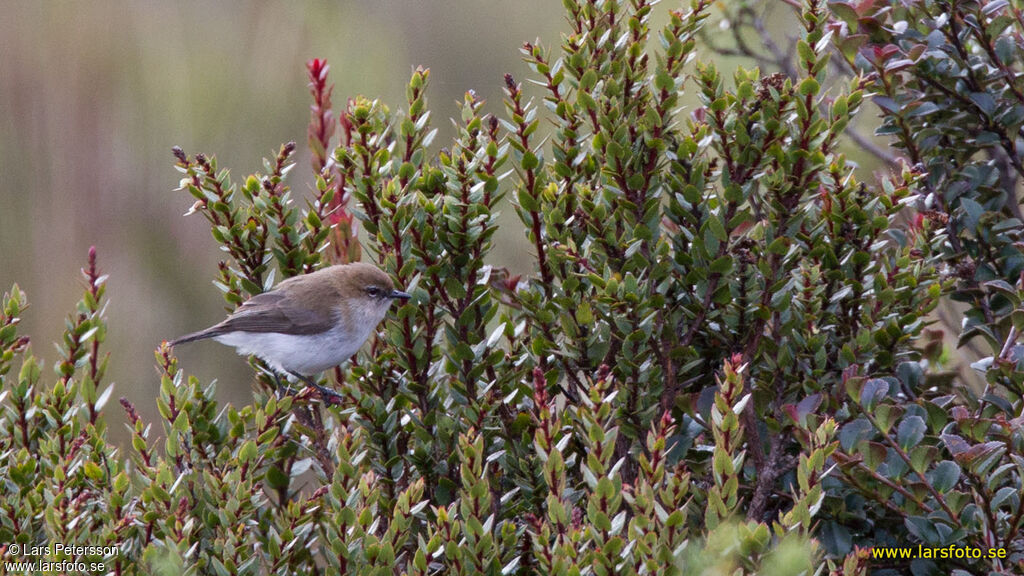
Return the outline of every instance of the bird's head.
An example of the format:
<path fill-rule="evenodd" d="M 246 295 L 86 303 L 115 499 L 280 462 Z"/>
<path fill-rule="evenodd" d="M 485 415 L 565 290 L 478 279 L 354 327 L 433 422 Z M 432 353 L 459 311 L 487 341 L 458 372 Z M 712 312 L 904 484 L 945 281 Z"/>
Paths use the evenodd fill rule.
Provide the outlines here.
<path fill-rule="evenodd" d="M 411 295 L 396 288 L 388 274 L 373 265 L 364 263 L 354 263 L 328 268 L 334 276 L 335 283 L 338 288 L 339 297 L 352 309 L 361 310 L 381 318 L 394 300 L 408 300 Z"/>

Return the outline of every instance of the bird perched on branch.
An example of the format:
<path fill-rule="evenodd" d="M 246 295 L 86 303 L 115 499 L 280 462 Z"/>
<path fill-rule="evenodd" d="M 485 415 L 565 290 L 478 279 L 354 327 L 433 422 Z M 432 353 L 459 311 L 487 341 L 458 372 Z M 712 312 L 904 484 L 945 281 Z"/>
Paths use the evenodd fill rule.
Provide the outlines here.
<path fill-rule="evenodd" d="M 211 338 L 221 343 L 235 347 L 239 354 L 257 356 L 278 374 L 292 376 L 317 389 L 323 395 L 338 398 L 338 394 L 315 383 L 310 377 L 339 365 L 356 353 L 381 321 L 394 300 L 408 300 L 410 295 L 395 288 L 389 276 L 375 266 L 363 262 L 333 266 L 308 274 L 289 278 L 270 291 L 253 296 L 223 321 L 209 328 L 183 336 L 171 342 L 171 346 Z"/>

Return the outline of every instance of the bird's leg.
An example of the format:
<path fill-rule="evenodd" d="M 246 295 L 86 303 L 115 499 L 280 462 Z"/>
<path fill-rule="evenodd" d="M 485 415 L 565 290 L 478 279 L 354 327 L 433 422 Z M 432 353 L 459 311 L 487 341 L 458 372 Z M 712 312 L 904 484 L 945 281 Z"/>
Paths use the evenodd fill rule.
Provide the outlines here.
<path fill-rule="evenodd" d="M 277 391 L 278 399 L 286 395 L 289 395 L 294 393 L 290 386 L 288 384 L 287 379 L 282 379 L 280 375 L 275 372 L 270 372 L 277 386 Z"/>
<path fill-rule="evenodd" d="M 293 376 L 319 392 L 322 399 L 326 401 L 328 404 L 339 403 L 345 398 L 342 395 L 318 384 L 310 378 L 295 372 L 288 372 Z"/>

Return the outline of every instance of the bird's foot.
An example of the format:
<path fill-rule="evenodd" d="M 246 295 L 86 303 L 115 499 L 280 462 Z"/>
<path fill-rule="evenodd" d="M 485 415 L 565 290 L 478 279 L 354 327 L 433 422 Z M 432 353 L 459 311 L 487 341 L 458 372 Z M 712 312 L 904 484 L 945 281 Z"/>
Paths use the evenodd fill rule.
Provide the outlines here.
<path fill-rule="evenodd" d="M 298 393 L 290 387 L 287 380 L 283 379 L 275 373 L 276 374 L 272 374 L 274 380 L 276 384 L 276 388 L 275 392 L 278 399 L 280 399 L 286 396 L 293 396 Z"/>
<path fill-rule="evenodd" d="M 344 399 L 344 396 L 332 390 L 318 384 L 311 379 L 303 375 L 295 373 L 290 373 L 294 376 L 318 392 L 322 401 L 329 405 L 341 405 Z"/>
<path fill-rule="evenodd" d="M 311 384 L 311 387 L 315 389 L 319 394 L 322 401 L 329 405 L 342 405 L 344 398 L 344 396 L 332 390 L 317 384 Z"/>

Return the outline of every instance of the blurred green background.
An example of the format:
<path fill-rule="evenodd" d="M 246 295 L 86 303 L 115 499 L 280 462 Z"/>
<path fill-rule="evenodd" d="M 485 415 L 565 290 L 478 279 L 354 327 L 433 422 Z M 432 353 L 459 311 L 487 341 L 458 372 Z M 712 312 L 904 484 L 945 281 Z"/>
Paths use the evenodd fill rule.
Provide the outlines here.
<path fill-rule="evenodd" d="M 23 319 L 22 333 L 33 336 L 34 349 L 51 367 L 58 355 L 52 346 L 83 288 L 79 273 L 91 244 L 98 247 L 100 268 L 108 274 L 110 379 L 118 384 L 114 397 L 127 396 L 147 420 L 154 420 L 157 385 L 152 353 L 160 341 L 211 325 L 224 317 L 224 301 L 212 283 L 221 255 L 203 216 L 181 217 L 191 204 L 188 193 L 175 191 L 181 175 L 173 168 L 172 145 L 189 152 L 215 154 L 236 180 L 262 168 L 261 159 L 275 154 L 281 144 L 294 139 L 301 150 L 288 182 L 300 202 L 310 189 L 309 156 L 305 146 L 310 101 L 304 62 L 316 56 L 330 61 L 335 109 L 357 93 L 381 99 L 394 109 L 403 106 L 406 83 L 415 65 L 431 68 L 430 106 L 441 146 L 454 134 L 449 121 L 468 88 L 487 100 L 486 111 L 502 115 L 502 74 L 511 72 L 535 98 L 541 91 L 525 81 L 531 76 L 518 50 L 525 40 L 556 46 L 566 26 L 560 1 L 430 0 L 386 0 L 222 3 L 97 0 L 87 3 L 22 1 L 4 2 L 0 36 L 0 292 L 19 282 L 32 304 Z M 251 399 L 251 372 L 244 359 L 220 344 L 202 343 L 177 350 L 184 369 L 206 382 L 219 379 L 219 399 L 239 403 Z M 491 261 L 520 273 L 532 270 L 531 251 L 512 209 L 506 206 Z M 769 8 L 769 28 L 785 38 L 795 33 L 795 17 L 790 10 Z M 858 177 L 873 182 L 877 160 L 848 144 L 852 157 L 863 163 Z M 719 60 L 726 79 L 736 64 L 753 64 L 700 49 L 699 58 Z M 714 17 L 707 30 L 714 41 L 729 43 L 728 31 Z M 656 9 L 652 29 L 665 22 L 667 10 L 686 3 L 669 1 Z M 877 113 L 868 106 L 860 115 L 868 132 Z M 106 411 L 120 418 L 116 403 Z"/>
<path fill-rule="evenodd" d="M 502 2 L 494 0 L 247 2 L 219 3 L 97 0 L 89 3 L 5 1 L 0 35 L 0 293 L 17 281 L 32 303 L 23 318 L 22 333 L 33 337 L 33 349 L 50 369 L 58 356 L 53 346 L 83 287 L 79 273 L 91 244 L 98 248 L 100 268 L 108 274 L 110 379 L 116 383 L 114 398 L 124 395 L 134 402 L 145 419 L 153 421 L 158 383 L 152 353 L 160 341 L 215 323 L 224 317 L 224 302 L 212 282 L 221 254 L 202 216 L 181 217 L 191 203 L 186 192 L 174 192 L 181 174 L 174 170 L 171 146 L 215 155 L 237 180 L 254 171 L 286 141 L 295 140 L 301 152 L 289 182 L 299 200 L 308 192 L 311 179 L 305 142 L 310 103 L 304 62 L 315 57 L 329 59 L 336 108 L 356 94 L 378 97 L 396 109 L 404 100 L 404 87 L 415 65 L 431 68 L 430 102 L 442 144 L 452 133 L 448 118 L 458 115 L 455 103 L 470 88 L 488 101 L 486 110 L 500 114 L 504 72 L 525 80 L 528 72 L 518 50 L 524 40 L 557 44 L 565 24 L 560 2 L 549 0 Z M 241 403 L 251 399 L 251 373 L 244 359 L 220 344 L 203 343 L 178 350 L 182 366 L 205 381 L 219 379 L 219 399 Z M 496 262 L 524 271 L 530 266 L 520 226 L 508 226 L 497 239 Z M 114 401 L 105 410 L 119 419 L 121 410 Z"/>

